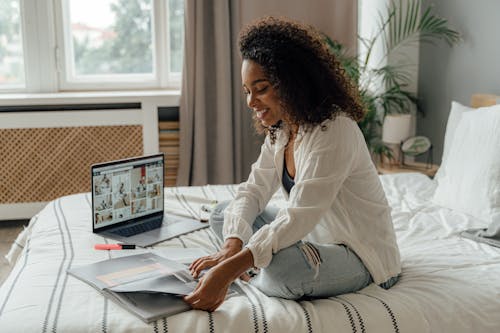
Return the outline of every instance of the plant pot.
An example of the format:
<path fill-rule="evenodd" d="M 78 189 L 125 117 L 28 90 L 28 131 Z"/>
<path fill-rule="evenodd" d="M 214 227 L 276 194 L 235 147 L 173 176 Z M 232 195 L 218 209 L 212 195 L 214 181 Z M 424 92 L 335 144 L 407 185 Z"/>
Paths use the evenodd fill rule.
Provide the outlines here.
<path fill-rule="evenodd" d="M 387 115 L 384 119 L 383 127 L 382 132 L 382 140 L 386 145 L 391 150 L 393 158 L 387 158 L 385 155 L 381 163 L 395 164 L 399 164 L 401 161 L 401 151 L 400 146 L 402 142 L 411 136 L 412 122 L 412 114 L 395 114 L 393 115 Z"/>

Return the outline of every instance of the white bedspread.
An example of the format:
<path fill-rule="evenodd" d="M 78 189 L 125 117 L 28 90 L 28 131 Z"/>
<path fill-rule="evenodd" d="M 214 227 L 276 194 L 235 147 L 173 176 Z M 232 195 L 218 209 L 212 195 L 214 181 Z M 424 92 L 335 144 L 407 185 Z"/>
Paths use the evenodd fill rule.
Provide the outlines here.
<path fill-rule="evenodd" d="M 12 272 L 0 289 L 0 332 L 232 332 L 482 332 L 500 332 L 500 249 L 458 237 L 458 233 L 464 229 L 484 226 L 476 220 L 463 214 L 435 206 L 428 201 L 434 191 L 434 182 L 418 173 L 381 176 L 391 206 L 403 262 L 403 273 L 399 282 L 388 291 L 372 285 L 359 292 L 331 298 L 297 302 L 268 297 L 244 282 L 237 282 L 246 294 L 230 298 L 216 312 L 191 311 L 172 316 L 148 325 L 106 299 L 89 286 L 65 273 L 68 268 L 113 257 L 138 253 L 133 251 L 94 251 L 92 245 L 106 241 L 92 233 L 89 194 L 79 194 L 60 198 L 48 204 L 30 223 L 29 227 L 18 238 L 9 256 L 16 263 Z M 200 212 L 200 203 L 187 197 L 192 196 L 221 200 L 232 199 L 236 186 L 206 186 L 200 187 L 166 188 L 166 208 L 197 216 Z M 209 228 L 160 244 L 156 247 L 200 247 L 214 252 L 219 244 Z M 273 197 L 272 204 L 283 205 L 283 199 L 279 193 Z"/>

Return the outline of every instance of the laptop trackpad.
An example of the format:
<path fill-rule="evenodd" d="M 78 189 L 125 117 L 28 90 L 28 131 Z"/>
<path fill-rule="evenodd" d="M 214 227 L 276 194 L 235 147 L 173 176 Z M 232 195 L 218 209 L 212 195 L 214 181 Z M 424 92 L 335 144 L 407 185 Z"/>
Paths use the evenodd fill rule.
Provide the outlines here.
<path fill-rule="evenodd" d="M 165 216 L 162 226 L 158 229 L 155 229 L 142 234 L 149 238 L 160 241 L 165 240 L 203 228 L 208 227 L 208 223 L 199 222 L 198 220 L 175 217 L 172 220 L 171 216 Z"/>
<path fill-rule="evenodd" d="M 123 237 L 108 233 L 106 236 L 124 242 L 142 247 L 150 246 L 160 242 L 168 240 L 184 234 L 192 232 L 209 226 L 208 222 L 200 222 L 197 220 L 186 218 L 170 215 L 165 215 L 161 227 L 142 233 L 128 237 Z"/>
<path fill-rule="evenodd" d="M 166 214 L 160 227 L 152 230 L 127 237 L 120 236 L 109 232 L 105 232 L 100 235 L 129 244 L 134 244 L 141 247 L 145 247 L 153 245 L 157 243 L 171 239 L 181 235 L 195 231 L 209 226 L 208 222 L 200 222 L 197 220 L 177 216 L 169 214 Z"/>

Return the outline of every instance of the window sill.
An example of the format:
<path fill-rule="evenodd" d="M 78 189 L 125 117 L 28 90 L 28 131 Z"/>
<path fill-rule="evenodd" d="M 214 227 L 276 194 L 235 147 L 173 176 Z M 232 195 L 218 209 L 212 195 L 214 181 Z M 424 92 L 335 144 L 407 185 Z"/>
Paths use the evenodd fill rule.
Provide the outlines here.
<path fill-rule="evenodd" d="M 162 101 L 162 106 L 178 106 L 180 98 L 180 90 L 164 90 L 143 90 L 121 91 L 102 91 L 46 93 L 14 93 L 0 94 L 0 105 L 25 105 L 48 104 L 81 103 L 90 102 L 107 102 L 111 103 L 118 102 L 132 102 L 140 100 Z"/>

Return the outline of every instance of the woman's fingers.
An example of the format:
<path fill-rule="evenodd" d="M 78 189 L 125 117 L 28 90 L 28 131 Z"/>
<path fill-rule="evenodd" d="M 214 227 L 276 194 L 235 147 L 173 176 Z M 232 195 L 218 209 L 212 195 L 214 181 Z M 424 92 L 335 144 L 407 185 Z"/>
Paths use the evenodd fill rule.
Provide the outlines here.
<path fill-rule="evenodd" d="M 195 260 L 190 264 L 188 268 L 191 270 L 198 262 L 204 258 L 205 257 L 200 257 L 202 258 L 199 258 Z"/>
<path fill-rule="evenodd" d="M 193 309 L 196 309 L 208 311 L 215 311 L 223 302 L 227 291 L 227 287 L 223 287 L 220 291 L 217 285 L 213 285 L 213 281 L 205 281 L 205 275 L 199 282 L 196 287 L 194 291 L 190 294 L 184 297 L 184 301 L 188 303 Z"/>
<path fill-rule="evenodd" d="M 190 266 L 189 267 L 189 268 L 191 271 L 195 269 L 199 264 L 208 258 L 209 257 L 202 257 L 200 258 L 199 258 L 192 262 Z"/>
<path fill-rule="evenodd" d="M 189 294 L 184 297 L 183 299 L 192 306 L 198 299 L 199 302 L 199 294 L 202 283 L 202 280 L 200 280 L 193 291 Z"/>
<path fill-rule="evenodd" d="M 198 259 L 194 262 L 191 264 L 189 268 L 192 274 L 194 273 L 192 272 L 198 271 L 198 269 L 199 265 L 203 263 L 204 261 L 209 260 L 210 257 L 206 256 L 208 257 L 203 257 Z"/>
<path fill-rule="evenodd" d="M 217 263 L 217 261 L 213 259 L 209 259 L 199 263 L 196 267 L 191 270 L 191 273 L 194 278 L 197 278 L 202 270 L 215 266 Z"/>
<path fill-rule="evenodd" d="M 204 258 L 201 260 L 200 260 L 189 269 L 191 271 L 191 275 L 196 278 L 200 272 L 200 268 L 207 260 L 211 260 L 210 259 Z"/>
<path fill-rule="evenodd" d="M 212 267 L 216 265 L 222 261 L 230 257 L 239 251 L 239 249 L 234 250 L 236 251 L 225 249 L 221 249 L 221 250 L 211 255 L 199 258 L 194 261 L 190 264 L 189 269 L 194 277 L 197 277 L 201 271 L 201 270 Z"/>
<path fill-rule="evenodd" d="M 185 296 L 183 300 L 192 306 L 197 302 L 195 301 L 199 301 L 199 295 L 195 292 L 194 292 L 190 294 Z"/>
<path fill-rule="evenodd" d="M 215 254 L 208 256 L 203 257 L 196 260 L 191 264 L 189 268 L 191 273 L 194 278 L 197 278 L 202 270 L 207 268 L 211 268 L 219 263 L 222 257 L 219 253 L 215 253 Z"/>
<path fill-rule="evenodd" d="M 192 292 L 192 293 L 184 297 L 184 300 L 194 309 L 206 310 L 209 306 L 210 308 L 209 299 L 207 302 L 206 297 L 204 297 L 200 294 L 200 290 L 196 290 Z M 199 288 L 200 284 L 200 282 L 197 287 L 197 289 Z"/>
<path fill-rule="evenodd" d="M 216 300 L 212 300 L 208 298 L 204 297 L 199 297 L 203 295 L 196 294 L 196 295 L 192 294 L 194 295 L 190 298 L 185 297 L 186 302 L 188 302 L 193 309 L 195 309 L 213 312 L 214 311 L 222 304 L 222 301 Z"/>
<path fill-rule="evenodd" d="M 190 306 L 194 309 L 203 310 L 207 310 L 207 306 L 209 305 L 205 304 L 208 302 L 204 302 L 201 300 L 199 300 Z"/>
<path fill-rule="evenodd" d="M 195 267 L 201 263 L 202 262 L 208 260 L 213 259 L 213 258 L 215 254 L 212 255 L 201 257 L 192 262 L 190 266 L 189 265 L 189 269 L 191 269 Z"/>

